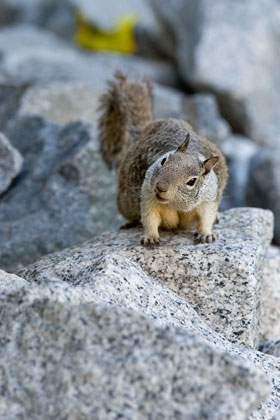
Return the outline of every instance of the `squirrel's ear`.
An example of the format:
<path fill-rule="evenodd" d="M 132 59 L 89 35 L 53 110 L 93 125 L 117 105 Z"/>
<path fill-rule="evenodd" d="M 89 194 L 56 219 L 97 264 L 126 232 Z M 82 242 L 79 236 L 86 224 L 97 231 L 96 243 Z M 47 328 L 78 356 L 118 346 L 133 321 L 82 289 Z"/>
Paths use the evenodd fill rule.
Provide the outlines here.
<path fill-rule="evenodd" d="M 214 167 L 217 163 L 219 160 L 219 156 L 214 156 L 205 160 L 202 164 L 203 167 L 205 172 L 204 171 L 204 175 L 207 175 Z"/>
<path fill-rule="evenodd" d="M 186 151 L 189 144 L 190 138 L 190 133 L 188 133 L 183 143 L 182 144 L 178 146 L 177 151 L 185 152 Z"/>

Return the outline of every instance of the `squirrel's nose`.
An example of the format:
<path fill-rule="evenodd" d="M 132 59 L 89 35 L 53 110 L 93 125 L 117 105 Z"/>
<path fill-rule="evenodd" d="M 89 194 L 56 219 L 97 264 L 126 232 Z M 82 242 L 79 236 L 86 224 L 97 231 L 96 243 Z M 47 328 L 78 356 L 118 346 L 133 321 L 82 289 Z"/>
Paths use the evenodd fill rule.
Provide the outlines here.
<path fill-rule="evenodd" d="M 168 186 L 167 182 L 163 181 L 161 181 L 157 183 L 156 186 L 156 190 L 160 193 L 162 193 L 167 192 L 168 188 Z"/>

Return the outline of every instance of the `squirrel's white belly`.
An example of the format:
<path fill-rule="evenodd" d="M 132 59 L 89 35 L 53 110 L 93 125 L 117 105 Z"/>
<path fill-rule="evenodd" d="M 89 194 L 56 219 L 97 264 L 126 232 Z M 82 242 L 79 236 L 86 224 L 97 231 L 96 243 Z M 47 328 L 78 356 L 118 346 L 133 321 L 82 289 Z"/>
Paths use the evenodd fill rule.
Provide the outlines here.
<path fill-rule="evenodd" d="M 162 226 L 168 229 L 176 228 L 178 226 L 179 222 L 179 215 L 177 210 L 167 205 L 160 205 L 159 204 L 158 209 L 161 219 L 161 226 Z"/>
<path fill-rule="evenodd" d="M 191 229 L 197 226 L 197 214 L 195 210 L 187 212 L 182 212 L 175 209 L 171 207 L 165 205 L 163 206 L 159 205 L 159 211 L 161 218 L 161 226 L 165 228 L 170 229 L 180 227 L 184 229 Z"/>

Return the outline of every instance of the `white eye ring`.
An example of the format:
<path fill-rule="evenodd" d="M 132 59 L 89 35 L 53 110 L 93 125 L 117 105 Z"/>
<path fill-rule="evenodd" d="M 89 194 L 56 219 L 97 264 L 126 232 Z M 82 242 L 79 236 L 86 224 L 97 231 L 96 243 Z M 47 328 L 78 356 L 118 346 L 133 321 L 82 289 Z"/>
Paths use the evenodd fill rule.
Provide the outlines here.
<path fill-rule="evenodd" d="M 163 166 L 167 159 L 165 156 L 161 161 L 161 165 Z"/>
<path fill-rule="evenodd" d="M 194 177 L 192 178 L 186 182 L 188 186 L 192 186 L 191 187 L 195 185 L 197 179 L 198 178 Z"/>

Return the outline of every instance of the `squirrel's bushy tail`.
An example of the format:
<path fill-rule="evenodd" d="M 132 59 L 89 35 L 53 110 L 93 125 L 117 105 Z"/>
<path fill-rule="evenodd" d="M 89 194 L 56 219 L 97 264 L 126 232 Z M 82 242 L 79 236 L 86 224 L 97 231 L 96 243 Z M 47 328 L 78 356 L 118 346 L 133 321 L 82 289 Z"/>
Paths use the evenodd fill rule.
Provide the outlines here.
<path fill-rule="evenodd" d="M 153 98 L 152 86 L 150 82 L 130 80 L 118 72 L 115 76 L 114 80 L 109 82 L 107 91 L 102 95 L 100 108 L 101 114 L 99 121 L 99 136 L 102 155 L 107 165 L 111 168 L 112 166 L 117 167 L 122 157 L 123 152 L 139 137 L 146 124 L 152 120 Z"/>

